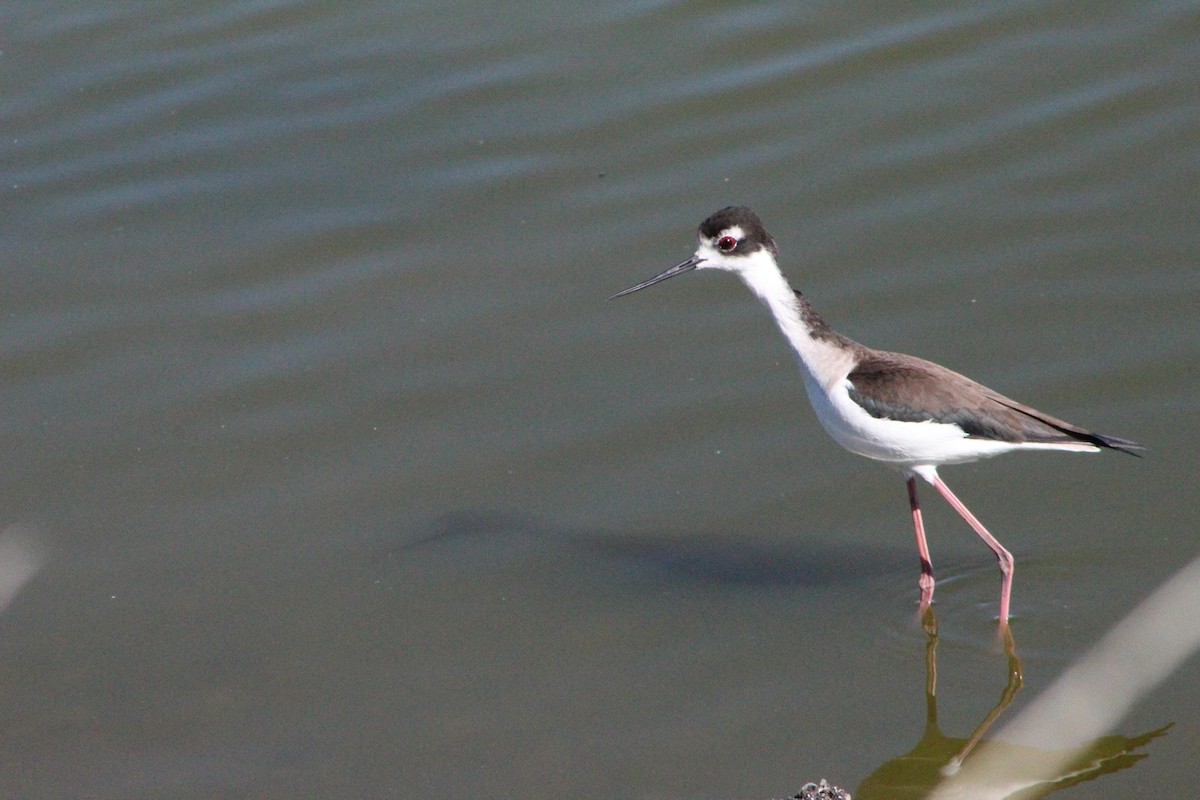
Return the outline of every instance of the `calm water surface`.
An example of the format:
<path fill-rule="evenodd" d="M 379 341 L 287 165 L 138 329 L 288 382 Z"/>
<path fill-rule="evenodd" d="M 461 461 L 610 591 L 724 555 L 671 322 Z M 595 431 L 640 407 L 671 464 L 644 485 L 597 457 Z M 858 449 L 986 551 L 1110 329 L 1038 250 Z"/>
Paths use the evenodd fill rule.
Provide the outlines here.
<path fill-rule="evenodd" d="M 917 569 L 902 479 L 840 451 L 817 426 L 786 348 L 763 311 L 730 276 L 700 274 L 609 304 L 603 298 L 688 256 L 696 223 L 723 204 L 753 204 L 778 239 L 788 273 L 836 327 L 866 343 L 935 358 L 1049 412 L 1148 445 L 1147 456 L 1027 456 L 945 470 L 946 479 L 1017 557 L 1014 632 L 1026 679 L 1005 715 L 1026 706 L 1143 597 L 1200 551 L 1195 483 L 1200 284 L 1200 9 L 1193 3 L 872 6 L 626 2 L 492 6 L 470 3 L 12 3 L 1 12 L 0 352 L 4 574 L 39 566 L 0 617 L 0 796 L 33 798 L 558 797 L 667 798 L 781 797 L 822 775 L 864 797 L 911 797 L 895 787 L 925 781 L 903 757 L 920 741 L 951 754 L 1005 695 L 1010 665 L 994 634 L 995 565 L 964 524 L 927 491 L 927 525 L 939 577 L 936 649 L 915 619 Z M 1127 754 L 1105 774 L 1060 789 L 1062 798 L 1198 794 L 1200 660 L 1190 659 L 1110 731 Z M 929 653 L 937 657 L 937 741 L 927 726 Z"/>

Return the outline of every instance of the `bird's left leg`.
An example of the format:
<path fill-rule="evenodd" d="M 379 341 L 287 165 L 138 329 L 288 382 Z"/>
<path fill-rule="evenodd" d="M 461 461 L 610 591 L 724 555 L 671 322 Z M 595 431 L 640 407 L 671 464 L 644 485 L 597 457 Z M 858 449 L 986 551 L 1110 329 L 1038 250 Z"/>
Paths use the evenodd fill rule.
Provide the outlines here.
<path fill-rule="evenodd" d="M 935 584 L 931 560 L 918 501 L 915 477 L 910 475 L 907 480 L 907 486 L 912 518 L 920 561 L 921 575 L 919 579 L 919 587 L 921 592 L 920 605 L 922 611 L 931 605 Z"/>

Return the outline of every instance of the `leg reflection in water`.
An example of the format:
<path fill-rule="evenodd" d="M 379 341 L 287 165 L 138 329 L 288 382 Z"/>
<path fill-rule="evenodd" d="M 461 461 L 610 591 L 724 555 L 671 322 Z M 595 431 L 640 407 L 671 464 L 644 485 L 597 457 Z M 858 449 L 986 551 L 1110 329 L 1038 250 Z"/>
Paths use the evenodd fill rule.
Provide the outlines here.
<path fill-rule="evenodd" d="M 966 738 L 946 736 L 939 728 L 937 702 L 937 621 L 932 606 L 922 608 L 921 624 L 927 635 L 925 647 L 926 675 L 924 688 L 926 715 L 923 735 L 913 750 L 884 763 L 863 780 L 853 794 L 854 800 L 899 800 L 925 797 L 948 776 L 956 773 L 977 749 L 994 755 L 999 751 L 1013 763 L 1008 787 L 1014 793 L 1021 791 L 1022 800 L 1044 797 L 1054 791 L 1128 767 L 1146 756 L 1133 751 L 1166 732 L 1168 726 L 1132 738 L 1116 735 L 1097 738 L 1074 750 L 1055 779 L 1045 780 L 1039 767 L 1051 759 L 1063 760 L 1061 751 L 1048 751 L 984 738 L 987 732 L 1011 704 L 1023 685 L 1023 668 L 1008 625 L 1002 628 L 1002 640 L 1006 657 L 1006 680 L 997 701 Z M 1026 771 L 1039 778 L 1024 781 L 1022 776 Z"/>

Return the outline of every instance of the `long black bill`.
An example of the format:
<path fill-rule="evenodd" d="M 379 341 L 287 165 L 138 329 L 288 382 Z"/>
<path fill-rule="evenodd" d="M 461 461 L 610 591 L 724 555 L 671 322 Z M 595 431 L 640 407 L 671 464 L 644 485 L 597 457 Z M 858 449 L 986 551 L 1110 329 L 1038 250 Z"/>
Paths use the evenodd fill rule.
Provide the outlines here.
<path fill-rule="evenodd" d="M 660 282 L 695 269 L 698 264 L 704 260 L 698 256 L 693 256 L 687 260 L 650 279 L 610 296 L 609 300 L 618 298 L 638 291 Z"/>

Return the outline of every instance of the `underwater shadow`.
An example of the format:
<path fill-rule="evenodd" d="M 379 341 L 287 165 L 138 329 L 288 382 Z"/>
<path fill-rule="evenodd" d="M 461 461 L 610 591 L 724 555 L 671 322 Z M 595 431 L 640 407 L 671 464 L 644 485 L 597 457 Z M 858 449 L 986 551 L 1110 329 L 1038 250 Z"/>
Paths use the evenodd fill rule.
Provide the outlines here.
<path fill-rule="evenodd" d="M 546 552 L 553 548 L 568 548 L 620 565 L 688 582 L 732 586 L 795 587 L 818 587 L 866 581 L 874 577 L 910 569 L 913 556 L 902 547 L 851 545 L 814 537 L 782 545 L 754 541 L 736 532 L 670 533 L 666 532 L 618 533 L 584 529 L 572 530 L 547 526 L 520 514 L 500 512 L 459 512 L 444 515 L 428 533 L 411 540 L 386 546 L 386 554 L 393 556 L 412 555 L 438 547 L 452 547 L 464 551 L 490 552 L 495 556 L 527 552 L 534 547 Z"/>
<path fill-rule="evenodd" d="M 703 533 L 684 536 L 661 534 L 613 534 L 589 536 L 583 542 L 589 550 L 605 558 L 632 563 L 679 578 L 702 583 L 738 586 L 791 587 L 818 587 L 862 581 L 874 576 L 895 572 L 911 561 L 907 554 L 891 547 L 867 548 L 826 541 L 810 541 L 780 546 L 751 541 L 735 533 Z"/>

